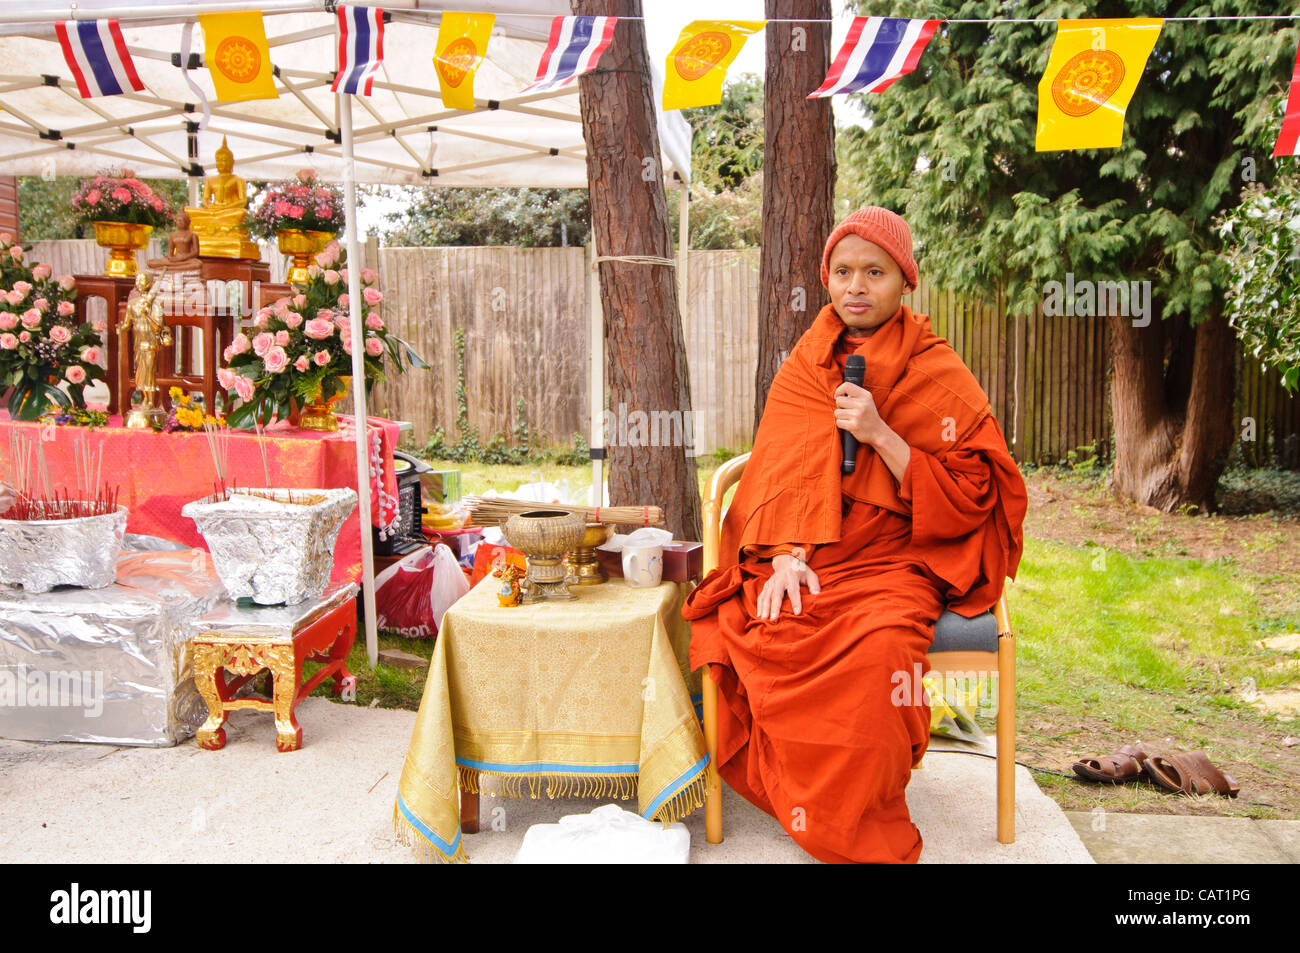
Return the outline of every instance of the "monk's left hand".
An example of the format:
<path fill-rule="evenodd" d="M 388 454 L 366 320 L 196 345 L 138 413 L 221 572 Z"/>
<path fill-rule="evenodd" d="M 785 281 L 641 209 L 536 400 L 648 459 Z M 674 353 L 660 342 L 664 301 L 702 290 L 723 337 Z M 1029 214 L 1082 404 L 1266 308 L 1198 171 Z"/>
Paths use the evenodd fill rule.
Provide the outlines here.
<path fill-rule="evenodd" d="M 875 446 L 890 430 L 879 414 L 870 391 L 845 380 L 834 392 L 836 402 L 835 419 L 838 429 L 850 431 L 861 445 Z"/>

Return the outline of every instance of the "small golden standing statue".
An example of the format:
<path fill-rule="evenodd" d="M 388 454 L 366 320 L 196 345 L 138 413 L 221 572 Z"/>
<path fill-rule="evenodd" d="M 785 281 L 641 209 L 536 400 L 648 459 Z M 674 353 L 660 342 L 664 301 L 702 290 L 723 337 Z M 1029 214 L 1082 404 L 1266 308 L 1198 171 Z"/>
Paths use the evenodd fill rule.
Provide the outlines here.
<path fill-rule="evenodd" d="M 127 322 L 118 328 L 118 332 L 123 338 L 128 331 L 133 332 L 135 386 L 143 395 L 142 405 L 133 408 L 126 414 L 125 425 L 128 429 L 149 429 L 156 423 L 161 424 L 167 415 L 155 404 L 157 389 L 157 355 L 160 348 L 171 345 L 172 336 L 165 322 L 162 303 L 156 300 L 158 289 L 151 274 L 143 271 L 137 276 L 135 289 L 127 305 Z M 122 404 L 130 403 L 127 394 Z"/>
<path fill-rule="evenodd" d="M 201 208 L 186 207 L 185 211 L 191 220 L 193 231 L 197 234 L 201 256 L 260 260 L 260 250 L 255 242 L 250 241 L 246 225 L 247 194 L 245 181 L 233 173 L 234 157 L 224 138 L 216 154 L 217 175 L 206 178 L 204 183 Z"/>

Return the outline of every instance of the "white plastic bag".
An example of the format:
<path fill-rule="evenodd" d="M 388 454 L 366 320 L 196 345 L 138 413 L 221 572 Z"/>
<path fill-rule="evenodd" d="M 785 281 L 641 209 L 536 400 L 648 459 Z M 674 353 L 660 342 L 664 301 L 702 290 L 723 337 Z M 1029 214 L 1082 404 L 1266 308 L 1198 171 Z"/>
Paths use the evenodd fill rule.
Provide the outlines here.
<path fill-rule="evenodd" d="M 565 816 L 557 824 L 540 824 L 529 827 L 514 860 L 515 864 L 685 864 L 689 861 L 690 835 L 685 825 L 679 822 L 666 827 L 660 822 L 647 820 L 614 804 L 608 804 L 597 808 L 587 814 Z"/>

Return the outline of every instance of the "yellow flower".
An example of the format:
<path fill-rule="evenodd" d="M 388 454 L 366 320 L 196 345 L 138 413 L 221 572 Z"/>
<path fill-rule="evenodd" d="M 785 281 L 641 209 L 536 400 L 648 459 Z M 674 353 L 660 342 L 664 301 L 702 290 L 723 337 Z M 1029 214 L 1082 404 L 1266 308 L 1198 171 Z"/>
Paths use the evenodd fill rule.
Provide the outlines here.
<path fill-rule="evenodd" d="M 169 396 L 173 402 L 181 400 L 182 393 L 178 387 L 172 386 L 169 390 Z"/>

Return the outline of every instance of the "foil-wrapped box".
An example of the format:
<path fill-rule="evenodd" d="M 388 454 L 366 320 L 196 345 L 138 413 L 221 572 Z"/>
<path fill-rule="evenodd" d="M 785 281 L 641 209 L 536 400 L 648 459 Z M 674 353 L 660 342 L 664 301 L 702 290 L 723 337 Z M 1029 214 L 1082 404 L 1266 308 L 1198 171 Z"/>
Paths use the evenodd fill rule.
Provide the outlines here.
<path fill-rule="evenodd" d="M 71 585 L 96 589 L 108 586 L 114 582 L 116 561 L 126 527 L 128 512 L 126 507 L 118 507 L 116 511 L 100 515 L 56 520 L 20 520 L 0 519 L 0 582 L 17 585 L 32 593 L 44 593 L 60 585 Z"/>
<path fill-rule="evenodd" d="M 357 493 L 349 488 L 335 489 L 282 489 L 231 491 L 225 499 L 193 501 L 182 508 L 182 515 L 193 519 L 209 547 L 217 573 L 232 599 L 248 597 L 260 605 L 293 604 L 319 596 L 328 584 L 333 568 L 333 551 L 341 526 L 356 505 Z"/>
<path fill-rule="evenodd" d="M 208 712 L 194 685 L 188 649 L 191 624 L 223 601 L 223 590 L 204 551 L 184 549 L 174 552 L 122 552 L 116 562 L 117 582 L 102 589 L 60 589 L 40 594 L 0 588 L 0 737 L 33 741 L 63 741 L 162 747 L 174 745 L 193 734 Z"/>

